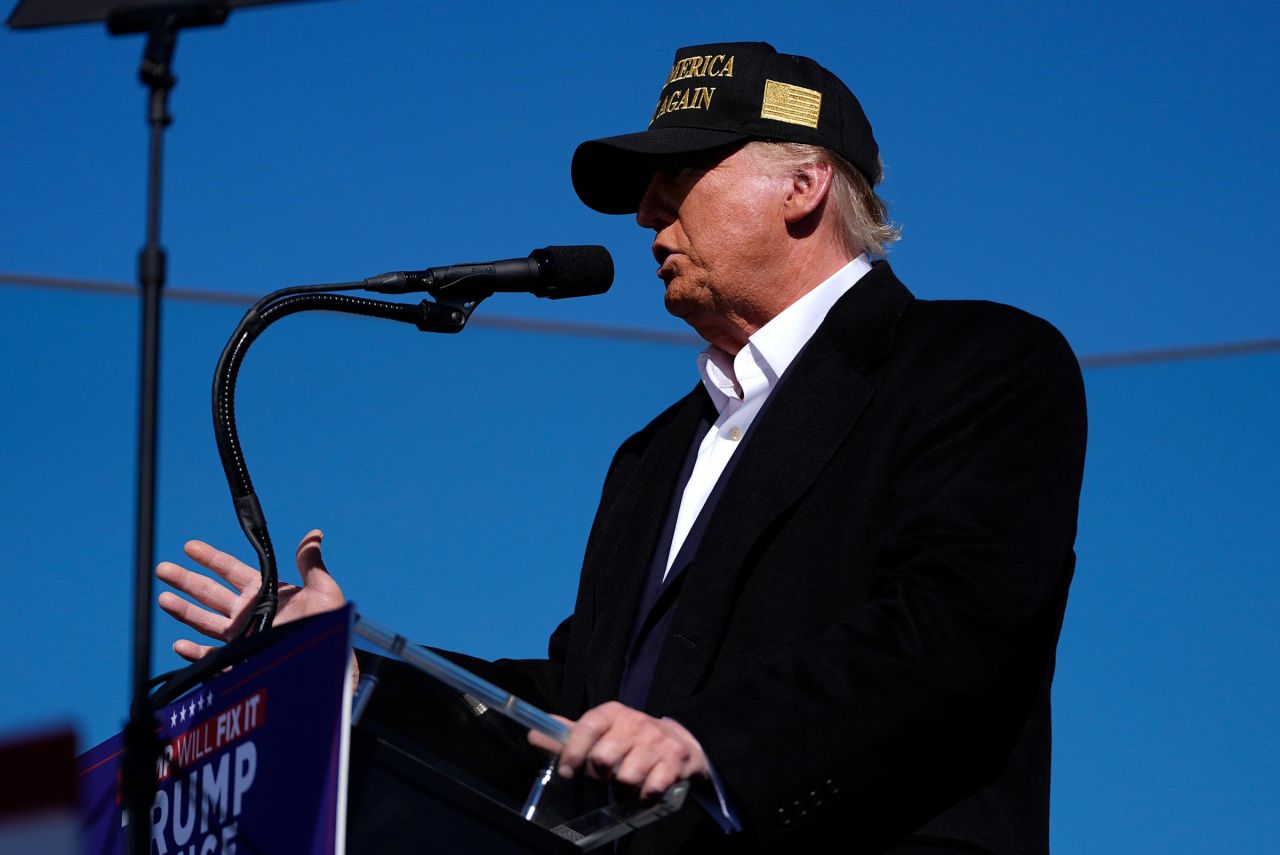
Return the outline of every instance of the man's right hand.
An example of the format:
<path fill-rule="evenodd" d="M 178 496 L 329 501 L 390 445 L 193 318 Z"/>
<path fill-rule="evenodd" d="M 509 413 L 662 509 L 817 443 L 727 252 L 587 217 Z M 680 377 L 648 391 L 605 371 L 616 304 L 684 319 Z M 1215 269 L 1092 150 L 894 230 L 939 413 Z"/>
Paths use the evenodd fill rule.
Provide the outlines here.
<path fill-rule="evenodd" d="M 224 642 L 235 638 L 247 621 L 261 584 L 259 571 L 202 541 L 192 540 L 184 545 L 186 555 L 201 566 L 214 572 L 230 585 L 230 590 L 206 575 L 188 570 L 172 562 L 162 562 L 156 568 L 157 577 L 197 602 L 193 603 L 167 591 L 159 595 L 158 604 L 170 615 L 208 638 Z M 297 550 L 295 558 L 303 586 L 279 585 L 279 606 L 274 623 L 281 624 L 341 607 L 346 602 L 343 592 L 324 567 L 320 549 L 323 533 L 315 529 L 304 537 Z M 176 654 L 194 662 L 206 655 L 214 647 L 181 638 L 172 645 Z"/>

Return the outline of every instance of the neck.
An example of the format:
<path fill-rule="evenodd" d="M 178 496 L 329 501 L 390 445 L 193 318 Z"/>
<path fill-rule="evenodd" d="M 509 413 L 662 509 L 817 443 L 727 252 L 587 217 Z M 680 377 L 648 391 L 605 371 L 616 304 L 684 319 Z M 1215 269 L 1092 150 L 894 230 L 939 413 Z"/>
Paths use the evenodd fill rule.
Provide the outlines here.
<path fill-rule="evenodd" d="M 735 354 L 745 346 L 750 336 L 799 299 L 840 270 L 853 258 L 834 240 L 821 241 L 812 239 L 794 241 L 788 253 L 760 274 L 761 287 L 750 292 L 753 299 L 742 301 L 740 305 L 726 306 L 712 325 L 698 329 L 699 334 L 710 343 L 731 354 Z"/>

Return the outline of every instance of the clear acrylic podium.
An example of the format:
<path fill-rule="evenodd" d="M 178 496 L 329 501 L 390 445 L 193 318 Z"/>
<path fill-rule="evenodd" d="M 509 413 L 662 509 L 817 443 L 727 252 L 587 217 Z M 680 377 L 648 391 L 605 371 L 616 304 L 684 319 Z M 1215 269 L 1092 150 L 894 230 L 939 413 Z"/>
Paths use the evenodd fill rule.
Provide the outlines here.
<path fill-rule="evenodd" d="M 567 782 L 554 775 L 555 758 L 528 745 L 526 733 L 532 728 L 562 742 L 569 729 L 555 718 L 435 652 L 420 647 L 362 617 L 356 617 L 355 634 L 386 655 L 361 654 L 361 683 L 353 703 L 347 822 L 347 852 L 468 854 L 543 853 L 557 855 L 593 850 L 682 808 L 689 782 L 680 782 L 656 801 L 614 800 L 604 786 L 577 778 Z"/>

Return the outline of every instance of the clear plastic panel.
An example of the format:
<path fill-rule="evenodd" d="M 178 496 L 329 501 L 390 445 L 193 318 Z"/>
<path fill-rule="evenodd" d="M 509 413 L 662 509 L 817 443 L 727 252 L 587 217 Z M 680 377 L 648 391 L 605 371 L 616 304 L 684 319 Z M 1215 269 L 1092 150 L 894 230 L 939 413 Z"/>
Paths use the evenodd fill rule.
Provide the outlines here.
<path fill-rule="evenodd" d="M 680 809 L 687 795 L 689 782 L 679 782 L 657 800 L 618 801 L 605 786 L 581 780 L 565 781 L 554 774 L 556 758 L 528 746 L 525 732 L 533 729 L 562 744 L 571 730 L 553 716 L 434 652 L 421 647 L 360 615 L 356 617 L 355 634 L 451 691 L 443 691 L 433 702 L 432 720 L 426 730 L 433 734 L 429 763 L 475 793 L 524 820 L 540 826 L 584 851 L 612 841 Z M 364 686 L 355 700 L 360 709 L 369 701 L 370 686 Z"/>

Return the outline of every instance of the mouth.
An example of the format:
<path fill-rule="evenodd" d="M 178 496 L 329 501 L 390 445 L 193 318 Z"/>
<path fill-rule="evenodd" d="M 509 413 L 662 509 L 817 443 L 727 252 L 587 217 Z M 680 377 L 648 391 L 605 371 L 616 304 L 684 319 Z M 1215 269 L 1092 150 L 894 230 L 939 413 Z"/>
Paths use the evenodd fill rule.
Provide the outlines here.
<path fill-rule="evenodd" d="M 659 266 L 656 275 L 668 285 L 675 274 L 675 257 L 679 254 L 673 250 L 655 243 L 652 248 L 653 255 Z"/>

